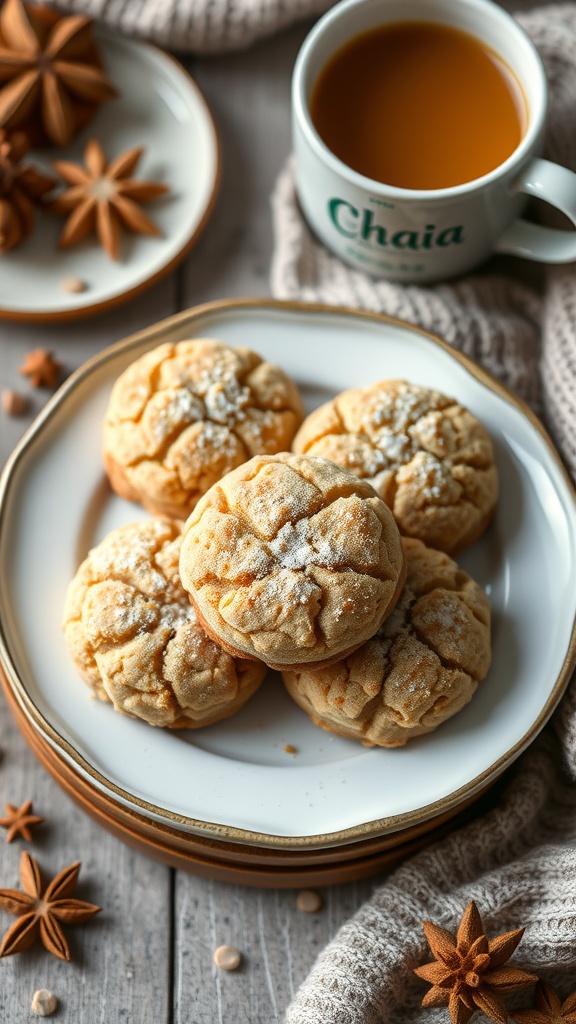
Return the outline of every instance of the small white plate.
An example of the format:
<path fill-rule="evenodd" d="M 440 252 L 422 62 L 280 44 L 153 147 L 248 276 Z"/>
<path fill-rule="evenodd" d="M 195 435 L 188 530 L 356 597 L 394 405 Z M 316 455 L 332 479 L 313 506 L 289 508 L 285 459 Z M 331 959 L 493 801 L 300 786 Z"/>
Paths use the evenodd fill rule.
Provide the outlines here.
<path fill-rule="evenodd" d="M 558 702 L 575 659 L 575 610 L 576 519 L 573 491 L 552 445 L 531 413 L 484 372 L 440 342 L 410 326 L 372 315 L 301 305 L 243 300 L 212 304 L 173 317 L 102 353 L 71 377 L 48 405 L 7 466 L 0 491 L 0 655 L 12 690 L 33 725 L 75 769 L 123 804 L 190 832 L 260 844 L 300 848 L 344 843 L 409 827 L 459 805 L 507 767 L 537 734 Z M 501 479 L 501 495 L 495 520 L 485 536 L 459 559 L 489 593 L 493 612 L 493 666 L 469 706 L 434 732 L 397 750 L 371 749 L 316 729 L 271 675 L 253 700 L 237 716 L 203 730 L 167 732 L 127 718 L 91 697 L 70 662 L 60 627 L 65 590 L 81 559 L 112 527 L 146 516 L 143 511 L 111 494 L 101 467 L 101 422 L 113 381 L 131 360 L 161 342 L 205 335 L 251 346 L 295 377 L 309 409 L 342 389 L 388 377 L 402 377 L 437 388 L 457 398 L 483 420 L 493 438 Z M 297 755 L 285 752 L 285 745 L 297 747 Z"/>
<path fill-rule="evenodd" d="M 137 178 L 158 181 L 169 186 L 169 194 L 145 205 L 145 211 L 161 230 L 161 237 L 148 237 L 122 231 L 121 260 L 112 262 L 93 236 L 66 251 L 58 248 L 58 239 L 66 218 L 37 210 L 34 234 L 21 246 L 1 258 L 0 291 L 0 317 L 21 320 L 61 320 L 83 316 L 127 300 L 169 271 L 185 256 L 204 228 L 215 199 L 220 173 L 219 145 L 212 117 L 201 92 L 182 66 L 167 54 L 153 46 L 99 30 L 97 35 L 107 73 L 119 90 L 119 98 L 103 104 L 92 121 L 66 150 L 33 151 L 30 159 L 50 173 L 52 160 L 65 159 L 81 163 L 87 139 L 95 136 L 101 141 L 109 160 L 135 145 L 146 147 L 133 176 Z M 66 294 L 60 284 L 67 277 L 80 277 L 88 288 L 80 294 Z"/>

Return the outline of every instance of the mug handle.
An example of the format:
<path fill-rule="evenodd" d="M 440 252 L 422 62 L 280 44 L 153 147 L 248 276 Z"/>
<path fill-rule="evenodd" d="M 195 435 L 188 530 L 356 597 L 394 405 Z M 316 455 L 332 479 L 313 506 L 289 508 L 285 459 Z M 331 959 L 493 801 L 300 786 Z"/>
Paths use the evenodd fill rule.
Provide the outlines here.
<path fill-rule="evenodd" d="M 576 260 L 576 231 L 567 231 L 545 227 L 519 218 L 505 230 L 496 243 L 495 251 L 519 256 L 541 262 L 560 264 Z M 540 158 L 534 158 L 513 184 L 513 191 L 525 193 L 543 200 L 555 207 L 568 217 L 576 230 L 576 174 L 564 167 Z"/>

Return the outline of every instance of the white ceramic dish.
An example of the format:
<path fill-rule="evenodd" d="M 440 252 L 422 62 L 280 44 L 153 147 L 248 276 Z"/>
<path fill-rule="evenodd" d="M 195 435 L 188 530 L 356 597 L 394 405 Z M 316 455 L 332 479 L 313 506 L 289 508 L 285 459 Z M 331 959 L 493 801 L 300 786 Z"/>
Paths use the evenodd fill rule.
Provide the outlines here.
<path fill-rule="evenodd" d="M 219 146 L 212 116 L 197 86 L 180 64 L 156 47 L 102 31 L 97 34 L 108 75 L 118 87 L 120 97 L 102 105 L 96 116 L 66 150 L 65 158 L 81 163 L 86 141 L 93 136 L 101 140 L 109 159 L 134 146 L 145 146 L 145 151 L 133 175 L 137 178 L 160 181 L 170 186 L 170 194 L 144 206 L 147 213 L 161 229 L 162 237 L 148 237 L 123 231 L 120 261 L 112 261 L 93 237 L 68 250 L 60 250 L 56 243 L 66 219 L 38 211 L 35 232 L 24 244 L 3 258 L 0 279 L 0 317 L 25 320 L 59 320 L 82 316 L 126 300 L 168 271 L 186 254 L 201 233 L 213 205 L 219 180 Z M 60 149 L 31 154 L 35 162 L 50 172 L 52 160 L 64 158 Z M 88 288 L 80 294 L 66 294 L 60 284 L 67 277 L 80 277 Z"/>
<path fill-rule="evenodd" d="M 243 300 L 213 304 L 176 316 L 102 353 L 64 383 L 5 468 L 0 499 L 0 608 L 2 661 L 11 688 L 32 723 L 75 768 L 120 802 L 187 831 L 255 843 L 299 848 L 343 843 L 406 828 L 458 805 L 499 774 L 534 738 L 560 698 L 575 658 L 575 613 L 576 515 L 572 489 L 551 444 L 535 419 L 490 378 L 435 339 L 409 326 L 370 315 L 289 304 Z M 316 729 L 271 678 L 238 716 L 201 731 L 166 732 L 116 714 L 111 707 L 92 700 L 69 660 L 59 625 L 66 587 L 86 551 L 113 526 L 146 516 L 141 509 L 111 494 L 102 470 L 100 425 L 112 383 L 128 362 L 161 341 L 204 335 L 251 346 L 280 365 L 298 381 L 309 409 L 340 389 L 386 377 L 406 377 L 453 394 L 484 421 L 494 441 L 501 478 L 501 497 L 493 526 L 459 561 L 489 591 L 493 612 L 493 667 L 468 707 L 433 733 L 396 750 L 370 749 Z M 284 752 L 287 743 L 297 748 L 297 756 Z"/>

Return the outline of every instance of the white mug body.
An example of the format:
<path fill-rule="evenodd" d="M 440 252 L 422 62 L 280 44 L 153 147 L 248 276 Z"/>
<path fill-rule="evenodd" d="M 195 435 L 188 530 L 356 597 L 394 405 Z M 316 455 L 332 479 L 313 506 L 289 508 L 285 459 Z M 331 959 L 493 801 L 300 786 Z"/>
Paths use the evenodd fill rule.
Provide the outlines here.
<path fill-rule="evenodd" d="M 459 275 L 482 263 L 493 251 L 509 252 L 553 263 L 576 258 L 576 233 L 539 228 L 519 219 L 528 194 L 538 195 L 562 209 L 573 221 L 576 217 L 576 174 L 537 158 L 543 145 L 547 96 L 546 81 L 541 61 L 529 38 L 511 16 L 489 0 L 364 0 L 342 0 L 315 25 L 302 47 L 295 66 L 292 89 L 293 137 L 297 194 L 305 218 L 320 241 L 347 264 L 371 274 L 405 282 L 430 282 Z M 310 115 L 309 100 L 318 75 L 329 59 L 351 38 L 378 26 L 410 20 L 448 24 L 471 34 L 497 52 L 519 81 L 526 103 L 526 123 L 523 137 L 514 152 L 495 170 L 463 185 L 431 190 L 404 189 L 373 181 L 348 167 L 331 152 L 318 135 Z M 557 203 L 549 191 L 559 188 L 564 200 Z"/>
<path fill-rule="evenodd" d="M 464 195 L 437 196 L 433 192 L 418 197 L 398 195 L 399 189 L 387 190 L 373 182 L 371 187 L 349 181 L 327 166 L 307 144 L 296 125 L 294 129 L 294 147 L 299 201 L 306 220 L 320 241 L 350 266 L 373 275 L 401 281 L 426 283 L 463 274 L 486 260 L 494 251 L 502 231 L 519 217 L 528 197 L 513 188 L 517 172 L 514 167 L 505 176 Z"/>

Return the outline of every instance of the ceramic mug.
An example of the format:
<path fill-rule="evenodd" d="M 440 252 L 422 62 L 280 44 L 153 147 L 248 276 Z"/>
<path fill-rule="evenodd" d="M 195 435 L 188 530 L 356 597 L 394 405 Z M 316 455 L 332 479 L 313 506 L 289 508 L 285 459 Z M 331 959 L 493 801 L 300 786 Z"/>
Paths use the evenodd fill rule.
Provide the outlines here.
<path fill-rule="evenodd" d="M 429 282 L 465 273 L 495 252 L 513 254 L 541 262 L 565 263 L 576 259 L 576 230 L 563 231 L 534 224 L 519 217 L 529 195 L 536 196 L 562 211 L 576 227 L 576 175 L 567 169 L 540 158 L 546 120 L 547 86 L 542 63 L 531 41 L 513 18 L 489 0 L 364 0 L 343 0 L 318 21 L 304 42 L 295 64 L 292 86 L 293 132 L 297 191 L 303 214 L 319 239 L 347 264 L 376 276 L 407 282 Z M 519 79 L 527 104 L 527 126 L 519 145 L 503 163 L 485 175 L 456 186 L 431 190 L 418 190 L 389 186 L 363 176 L 338 159 L 322 141 L 311 120 L 308 101 L 319 74 L 333 54 L 350 39 L 377 26 L 413 20 L 444 23 L 469 33 L 498 53 Z"/>

